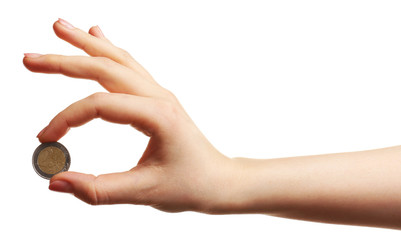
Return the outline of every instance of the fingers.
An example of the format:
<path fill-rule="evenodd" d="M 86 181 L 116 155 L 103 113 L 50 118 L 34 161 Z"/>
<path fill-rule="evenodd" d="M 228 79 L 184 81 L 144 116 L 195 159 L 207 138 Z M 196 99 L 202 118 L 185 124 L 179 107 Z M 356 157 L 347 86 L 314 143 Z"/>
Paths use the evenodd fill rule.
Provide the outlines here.
<path fill-rule="evenodd" d="M 74 195 L 78 198 L 90 204 L 95 205 L 103 204 L 126 203 L 149 204 L 148 193 L 156 184 L 157 178 L 157 174 L 152 174 L 152 169 L 139 168 L 137 171 L 134 167 L 134 170 L 120 173 L 105 174 L 97 177 L 92 175 L 73 172 L 65 172 L 55 175 L 50 181 L 49 189 L 55 191 L 75 194 Z"/>
<path fill-rule="evenodd" d="M 51 142 L 56 141 L 66 134 L 69 128 L 80 126 L 93 119 L 99 117 L 107 121 L 124 124 L 130 124 L 147 135 L 155 135 L 160 133 L 165 121 L 161 119 L 163 108 L 160 103 L 153 99 L 124 94 L 96 93 L 71 105 L 57 115 L 49 124 L 38 136 L 40 142 Z"/>
<path fill-rule="evenodd" d="M 93 36 L 98 37 L 96 38 L 102 39 L 106 41 L 110 42 L 104 35 L 99 26 L 94 26 L 90 28 L 88 32 L 90 34 Z"/>
<path fill-rule="evenodd" d="M 75 46 L 83 50 L 91 56 L 97 56 L 109 58 L 119 63 L 136 71 L 141 75 L 146 76 L 146 79 L 153 82 L 154 81 L 152 78 L 148 78 L 149 74 L 146 70 L 131 57 L 126 51 L 119 48 L 110 43 L 110 41 L 106 40 L 104 36 L 101 32 L 100 28 L 89 30 L 94 34 L 89 34 L 85 32 L 80 29 L 74 27 L 70 24 L 64 20 L 60 19 L 54 23 L 53 27 L 55 32 L 57 36 Z"/>
<path fill-rule="evenodd" d="M 104 88 L 111 92 L 128 93 L 143 96 L 155 96 L 155 90 L 157 86 L 147 81 L 144 81 L 142 76 L 139 75 L 134 71 L 107 58 L 99 57 L 71 56 L 53 55 L 51 54 L 31 57 L 29 54 L 23 60 L 24 65 L 30 70 L 34 72 L 49 73 L 60 73 L 64 75 L 72 77 L 90 79 L 98 81 Z"/>

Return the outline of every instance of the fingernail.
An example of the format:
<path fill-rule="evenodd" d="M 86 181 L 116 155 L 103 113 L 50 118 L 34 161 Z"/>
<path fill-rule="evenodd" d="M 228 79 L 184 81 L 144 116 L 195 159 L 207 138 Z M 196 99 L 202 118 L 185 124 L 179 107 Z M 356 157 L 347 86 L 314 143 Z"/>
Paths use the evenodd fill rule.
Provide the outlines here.
<path fill-rule="evenodd" d="M 56 181 L 50 183 L 49 188 L 49 190 L 60 192 L 67 193 L 71 193 L 73 192 L 73 188 L 71 184 L 68 182 L 60 180 L 56 180 Z"/>
<path fill-rule="evenodd" d="M 74 29 L 74 26 L 65 20 L 60 18 L 59 17 L 58 22 L 67 28 L 72 29 Z"/>
<path fill-rule="evenodd" d="M 37 136 L 37 138 L 40 138 L 47 129 L 48 127 L 47 125 L 45 128 L 41 130 Z"/>
<path fill-rule="evenodd" d="M 99 32 L 102 36 L 102 37 L 106 37 L 105 36 L 99 26 L 97 25 L 96 27 L 98 28 Z"/>
<path fill-rule="evenodd" d="M 41 56 L 42 56 L 42 54 L 34 53 L 24 53 L 24 56 L 28 58 L 37 58 Z"/>

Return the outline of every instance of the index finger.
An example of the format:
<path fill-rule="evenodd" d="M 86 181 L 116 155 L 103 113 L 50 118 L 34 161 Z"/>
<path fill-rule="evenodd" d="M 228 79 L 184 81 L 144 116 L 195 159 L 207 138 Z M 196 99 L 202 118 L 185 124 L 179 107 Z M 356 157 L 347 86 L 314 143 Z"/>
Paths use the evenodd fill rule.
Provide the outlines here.
<path fill-rule="evenodd" d="M 123 124 L 130 124 L 148 136 L 161 133 L 161 129 L 164 124 L 160 116 L 162 111 L 156 100 L 149 98 L 126 94 L 114 93 L 97 93 L 74 103 L 58 114 L 41 133 L 37 136 L 41 142 L 50 142 L 57 141 L 67 133 L 70 128 L 80 126 L 96 118 L 101 118 L 106 121 Z"/>

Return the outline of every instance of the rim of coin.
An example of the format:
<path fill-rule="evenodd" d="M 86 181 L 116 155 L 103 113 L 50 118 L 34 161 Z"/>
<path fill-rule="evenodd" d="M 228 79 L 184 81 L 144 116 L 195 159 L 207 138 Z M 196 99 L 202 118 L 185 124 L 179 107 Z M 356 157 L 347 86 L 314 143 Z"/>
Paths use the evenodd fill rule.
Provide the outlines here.
<path fill-rule="evenodd" d="M 70 155 L 68 151 L 65 146 L 58 142 L 46 142 L 48 143 L 43 143 L 38 146 L 35 150 L 33 155 L 32 160 L 33 167 L 36 173 L 43 178 L 48 179 L 61 172 L 68 171 L 71 161 Z M 41 170 L 38 164 L 38 157 L 41 151 L 48 147 L 55 147 L 61 150 L 64 155 L 65 161 L 63 168 L 59 171 L 53 174 L 50 174 L 45 172 Z"/>

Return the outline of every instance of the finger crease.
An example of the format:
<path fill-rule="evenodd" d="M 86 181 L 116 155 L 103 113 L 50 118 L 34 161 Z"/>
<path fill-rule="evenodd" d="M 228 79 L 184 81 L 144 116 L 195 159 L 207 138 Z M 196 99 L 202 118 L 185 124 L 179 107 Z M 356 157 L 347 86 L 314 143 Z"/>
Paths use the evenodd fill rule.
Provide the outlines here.
<path fill-rule="evenodd" d="M 107 191 L 105 191 L 101 181 L 100 180 L 100 176 L 96 176 L 96 177 L 93 182 L 94 194 L 94 201 L 96 202 L 96 206 L 98 204 L 108 204 L 110 199 L 109 200 L 109 195 Z"/>
<path fill-rule="evenodd" d="M 97 205 L 99 204 L 99 200 L 98 198 L 99 194 L 98 189 L 98 184 L 96 183 L 98 179 L 98 177 L 94 177 L 96 178 L 92 181 L 92 197 L 90 197 L 91 203 L 89 204 L 93 205 Z"/>

